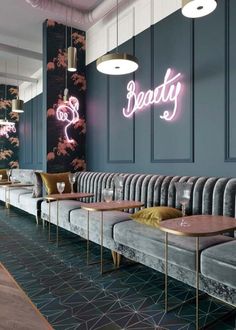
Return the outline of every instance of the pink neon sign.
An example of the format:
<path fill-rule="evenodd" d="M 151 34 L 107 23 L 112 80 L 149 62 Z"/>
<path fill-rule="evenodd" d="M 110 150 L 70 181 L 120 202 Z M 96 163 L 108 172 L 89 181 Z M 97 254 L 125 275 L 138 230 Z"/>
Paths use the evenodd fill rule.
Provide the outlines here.
<path fill-rule="evenodd" d="M 57 119 L 61 121 L 66 122 L 67 124 L 64 129 L 66 140 L 67 142 L 72 143 L 74 142 L 74 140 L 69 138 L 68 132 L 68 128 L 72 125 L 79 121 L 79 112 L 78 114 L 79 106 L 79 102 L 77 98 L 72 96 L 71 96 L 66 104 L 59 105 L 56 111 Z"/>
<path fill-rule="evenodd" d="M 136 112 L 150 105 L 155 104 L 173 104 L 173 109 L 169 109 L 164 111 L 160 118 L 169 121 L 173 120 L 177 113 L 179 97 L 182 85 L 178 80 L 180 79 L 181 75 L 180 73 L 173 75 L 172 69 L 168 68 L 164 78 L 164 82 L 153 90 L 149 90 L 145 92 L 141 91 L 137 93 L 136 83 L 132 80 L 128 82 L 127 89 L 128 93 L 127 94 L 128 103 L 127 108 L 123 108 L 123 115 L 128 118 L 132 116 Z"/>
<path fill-rule="evenodd" d="M 9 133 L 16 133 L 16 129 L 14 124 L 8 124 L 10 125 L 5 125 L 0 127 L 0 136 L 6 136 L 4 137 L 9 138 Z"/>

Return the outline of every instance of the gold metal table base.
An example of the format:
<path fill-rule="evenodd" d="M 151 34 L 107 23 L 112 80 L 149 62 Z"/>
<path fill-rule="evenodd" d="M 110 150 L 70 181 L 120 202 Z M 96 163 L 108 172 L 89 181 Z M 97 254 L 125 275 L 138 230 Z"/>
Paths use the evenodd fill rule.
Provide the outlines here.
<path fill-rule="evenodd" d="M 117 265 L 115 262 L 115 268 L 104 270 L 104 265 L 106 260 L 104 260 L 103 255 L 103 240 L 104 228 L 104 224 L 103 211 L 101 211 L 100 229 L 100 273 L 103 274 L 115 271 L 116 269 L 117 271 Z M 98 264 L 99 262 L 99 261 L 89 262 L 90 252 L 89 247 L 90 249 L 89 232 L 90 213 L 90 211 L 88 211 L 87 214 L 87 265 Z"/>
<path fill-rule="evenodd" d="M 199 237 L 195 237 L 196 241 L 196 261 L 195 259 L 196 265 L 195 272 L 195 276 L 196 286 L 195 284 L 196 289 L 196 293 L 195 297 L 193 297 L 181 303 L 171 307 L 172 308 L 168 308 L 168 232 L 165 232 L 165 311 L 166 313 L 173 310 L 178 307 L 186 303 L 195 299 L 196 303 L 196 311 L 195 318 L 196 330 L 200 329 L 199 328 Z"/>

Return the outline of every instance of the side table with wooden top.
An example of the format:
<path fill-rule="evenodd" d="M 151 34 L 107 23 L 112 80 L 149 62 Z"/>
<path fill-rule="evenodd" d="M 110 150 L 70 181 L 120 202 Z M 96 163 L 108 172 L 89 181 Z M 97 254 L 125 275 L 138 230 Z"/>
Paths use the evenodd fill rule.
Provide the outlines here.
<path fill-rule="evenodd" d="M 195 237 L 196 255 L 196 265 L 195 269 L 196 283 L 196 313 L 195 317 L 196 321 L 196 329 L 199 329 L 199 239 L 202 237 L 213 236 L 225 233 L 236 229 L 236 219 L 229 217 L 225 216 L 203 215 L 194 215 L 190 216 L 167 220 L 161 222 L 159 228 L 161 230 L 165 232 L 165 311 L 168 312 L 169 311 L 168 306 L 168 234 L 189 237 Z M 181 226 L 181 222 L 185 224 L 184 226 Z M 174 306 L 171 310 L 175 308 L 178 306 Z"/>
<path fill-rule="evenodd" d="M 103 213 L 109 211 L 115 211 L 129 209 L 139 208 L 143 206 L 145 204 L 142 202 L 136 201 L 132 201 L 122 200 L 120 201 L 103 202 L 89 203 L 81 203 L 81 208 L 88 211 L 87 218 L 87 264 L 89 264 L 89 213 L 92 212 L 101 212 L 100 233 L 100 269 L 102 275 L 104 273 L 103 268 L 103 242 L 104 224 L 104 220 Z"/>
<path fill-rule="evenodd" d="M 50 234 L 51 214 L 51 203 L 52 201 L 56 201 L 56 215 L 57 213 L 56 220 L 57 218 L 56 227 L 56 243 L 58 247 L 59 228 L 59 201 L 68 200 L 74 200 L 86 198 L 93 197 L 94 195 L 90 193 L 82 193 L 78 192 L 80 193 L 69 193 L 55 194 L 51 194 L 44 197 L 47 202 L 48 200 L 49 206 L 49 236 L 48 238 L 50 242 Z"/>

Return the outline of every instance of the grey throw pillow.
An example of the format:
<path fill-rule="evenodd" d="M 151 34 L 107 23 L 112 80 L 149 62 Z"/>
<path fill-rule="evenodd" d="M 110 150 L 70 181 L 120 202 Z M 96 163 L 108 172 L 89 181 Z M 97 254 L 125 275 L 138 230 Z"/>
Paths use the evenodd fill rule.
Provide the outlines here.
<path fill-rule="evenodd" d="M 42 179 L 40 173 L 41 172 L 34 172 L 34 186 L 32 194 L 32 197 L 35 198 L 42 197 L 43 195 L 43 186 Z"/>

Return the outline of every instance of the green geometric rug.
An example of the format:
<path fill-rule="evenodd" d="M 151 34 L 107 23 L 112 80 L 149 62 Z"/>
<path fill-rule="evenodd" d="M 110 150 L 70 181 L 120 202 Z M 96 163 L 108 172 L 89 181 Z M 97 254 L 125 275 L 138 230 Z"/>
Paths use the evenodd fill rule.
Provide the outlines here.
<path fill-rule="evenodd" d="M 40 311 L 48 320 L 55 330 L 107 330 L 130 329 L 142 330 L 165 329 L 173 330 L 182 329 L 195 329 L 195 302 L 189 303 L 168 313 L 164 313 L 164 275 L 140 264 L 128 265 L 115 272 L 105 274 L 101 277 L 99 265 L 86 266 L 86 241 L 75 235 L 64 230 L 60 229 L 60 243 L 58 249 L 54 241 L 49 243 L 47 228 L 43 229 L 41 225 L 36 226 L 34 217 L 16 209 L 11 208 L 10 217 L 6 213 L 4 207 L 0 205 L 0 260 L 27 294 Z M 201 327 L 234 309 L 210 297 L 205 298 L 200 303 L 200 321 Z M 169 279 L 169 299 L 170 303 L 180 302 L 194 295 L 194 290 L 188 286 L 178 281 Z M 210 328 L 216 330 L 235 330 L 235 315 L 224 321 L 218 322 Z M 100 255 L 100 250 L 98 245 L 91 243 L 91 259 L 98 259 Z M 105 257 L 111 259 L 110 251 L 105 251 Z M 52 239 L 55 239 L 55 229 L 52 225 Z"/>

